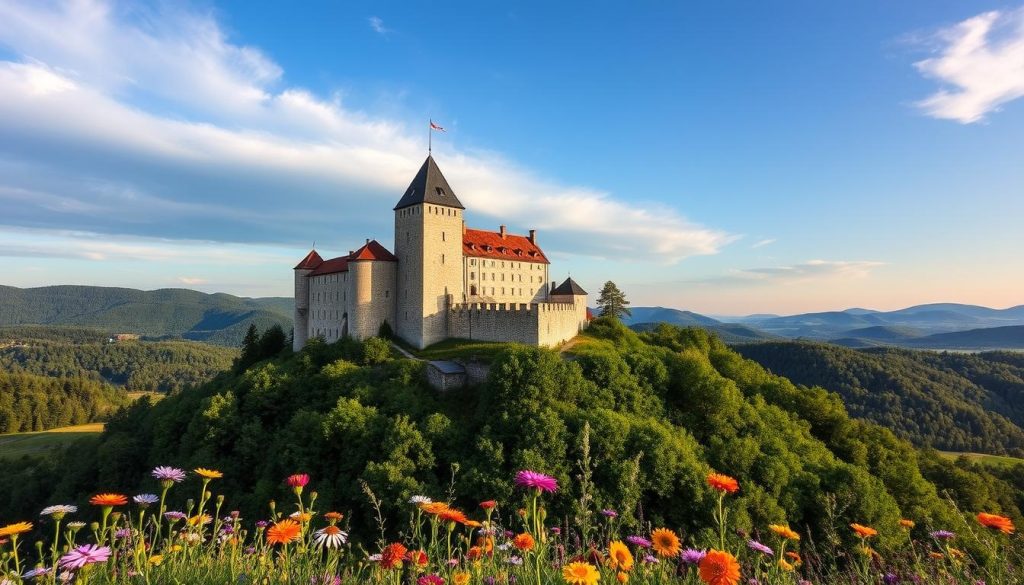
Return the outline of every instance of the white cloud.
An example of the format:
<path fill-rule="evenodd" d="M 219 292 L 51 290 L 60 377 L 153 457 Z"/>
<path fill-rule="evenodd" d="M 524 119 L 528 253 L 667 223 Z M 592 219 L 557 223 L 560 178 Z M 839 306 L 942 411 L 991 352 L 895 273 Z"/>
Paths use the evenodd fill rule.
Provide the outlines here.
<path fill-rule="evenodd" d="M 995 11 L 982 13 L 938 32 L 934 38 L 941 46 L 940 55 L 914 63 L 916 68 L 925 76 L 939 81 L 945 86 L 916 104 L 931 117 L 954 120 L 965 124 L 981 121 L 989 112 L 998 111 L 1003 104 L 1024 96 L 1024 8 L 1005 12 Z"/>
<path fill-rule="evenodd" d="M 299 87 L 281 87 L 284 71 L 257 48 L 232 44 L 211 15 L 185 12 L 166 6 L 156 14 L 141 8 L 121 9 L 96 0 L 79 0 L 60 5 L 0 2 L 0 42 L 22 56 L 19 61 L 0 61 L 0 145 L 0 163 L 41 169 L 41 173 L 0 174 L 0 199 L 22 197 L 19 224 L 204 240 L 296 242 L 352 230 L 378 229 L 378 233 L 341 233 L 352 240 L 367 234 L 387 240 L 390 208 L 423 160 L 422 132 L 403 123 L 347 108 L 336 95 L 325 99 Z M 608 257 L 631 255 L 670 263 L 694 255 L 713 254 L 735 238 L 720 230 L 693 224 L 673 209 L 623 200 L 594 188 L 563 185 L 492 153 L 460 151 L 447 144 L 436 144 L 440 164 L 471 214 L 495 217 L 494 222 L 539 229 L 549 250 Z M 26 199 L 24 193 L 46 193 L 46 197 Z"/>
<path fill-rule="evenodd" d="M 380 17 L 374 16 L 367 18 L 371 28 L 377 33 L 383 35 L 387 35 L 391 30 L 385 26 L 383 21 Z"/>
<path fill-rule="evenodd" d="M 778 240 L 774 238 L 770 238 L 768 239 L 764 239 L 757 242 L 751 245 L 751 249 L 755 249 L 775 243 Z"/>
<path fill-rule="evenodd" d="M 191 286 L 207 284 L 207 280 L 203 278 L 182 276 L 177 279 L 180 283 Z"/>
<path fill-rule="evenodd" d="M 727 275 L 711 279 L 704 282 L 725 282 L 755 284 L 781 284 L 802 283 L 810 281 L 862 279 L 869 276 L 872 270 L 886 263 L 875 261 L 832 261 L 815 259 L 792 265 L 742 269 L 732 271 Z"/>

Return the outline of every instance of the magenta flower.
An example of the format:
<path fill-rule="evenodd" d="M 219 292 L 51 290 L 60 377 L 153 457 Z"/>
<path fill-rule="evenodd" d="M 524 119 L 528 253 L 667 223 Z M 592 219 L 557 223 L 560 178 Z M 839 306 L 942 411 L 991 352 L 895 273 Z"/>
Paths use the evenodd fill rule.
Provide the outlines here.
<path fill-rule="evenodd" d="M 445 582 L 443 578 L 437 575 L 432 574 L 417 578 L 417 585 L 444 585 Z"/>
<path fill-rule="evenodd" d="M 157 466 L 151 473 L 154 478 L 162 482 L 166 482 L 165 485 L 182 482 L 186 477 L 186 473 L 184 470 L 167 466 Z"/>
<path fill-rule="evenodd" d="M 945 530 L 938 530 L 930 533 L 930 536 L 938 540 L 950 540 L 955 538 L 955 533 Z"/>
<path fill-rule="evenodd" d="M 517 473 L 514 480 L 515 485 L 519 487 L 523 487 L 537 490 L 539 492 L 545 492 L 552 493 L 558 490 L 558 484 L 555 478 L 547 475 L 527 470 L 522 470 Z"/>
<path fill-rule="evenodd" d="M 698 565 L 700 562 L 706 555 L 706 551 L 690 548 L 688 548 L 681 552 L 680 558 L 683 563 L 691 565 Z"/>
<path fill-rule="evenodd" d="M 755 540 L 748 540 L 747 545 L 750 549 L 764 554 L 769 556 L 773 556 L 774 552 L 771 548 Z"/>
<path fill-rule="evenodd" d="M 626 538 L 627 542 L 636 546 L 643 548 L 650 548 L 652 545 L 651 541 L 644 537 L 636 535 L 631 535 Z"/>
<path fill-rule="evenodd" d="M 309 483 L 310 479 L 309 474 L 293 474 L 286 479 L 286 484 L 293 488 L 298 488 L 305 487 Z"/>
<path fill-rule="evenodd" d="M 98 563 L 107 561 L 111 555 L 111 549 L 108 547 L 100 547 L 89 544 L 76 547 L 60 558 L 59 563 L 61 568 L 75 570 L 90 564 Z"/>

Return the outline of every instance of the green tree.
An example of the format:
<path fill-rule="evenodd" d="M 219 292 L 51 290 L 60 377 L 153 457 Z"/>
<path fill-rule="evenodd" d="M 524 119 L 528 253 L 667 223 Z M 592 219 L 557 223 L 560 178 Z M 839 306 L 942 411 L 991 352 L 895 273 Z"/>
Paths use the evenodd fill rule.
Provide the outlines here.
<path fill-rule="evenodd" d="M 597 305 L 600 310 L 600 316 L 608 316 L 620 319 L 624 316 L 630 316 L 631 312 L 628 306 L 630 304 L 625 295 L 611 280 L 604 284 L 597 302 Z"/>

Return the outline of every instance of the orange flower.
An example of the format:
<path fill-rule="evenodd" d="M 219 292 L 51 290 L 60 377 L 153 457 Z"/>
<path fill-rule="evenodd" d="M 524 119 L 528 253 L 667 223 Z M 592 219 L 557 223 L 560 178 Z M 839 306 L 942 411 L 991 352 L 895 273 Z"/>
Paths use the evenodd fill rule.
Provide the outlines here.
<path fill-rule="evenodd" d="M 466 585 L 470 582 L 471 574 L 467 572 L 463 571 L 457 571 L 452 574 L 452 581 L 453 585 Z"/>
<path fill-rule="evenodd" d="M 425 551 L 418 550 L 416 551 L 411 551 L 407 553 L 406 558 L 415 565 L 419 567 L 423 567 L 427 566 L 429 562 L 429 558 Z"/>
<path fill-rule="evenodd" d="M 447 510 L 448 509 L 448 505 L 442 502 L 433 502 L 429 503 L 420 504 L 419 508 L 425 513 L 433 515 L 437 515 Z"/>
<path fill-rule="evenodd" d="M 464 524 L 469 520 L 462 511 L 452 508 L 447 508 L 437 514 L 438 518 L 443 521 Z"/>
<path fill-rule="evenodd" d="M 630 571 L 634 564 L 634 559 L 628 547 L 621 541 L 618 540 L 610 542 L 608 554 L 609 565 L 613 570 Z"/>
<path fill-rule="evenodd" d="M 787 551 L 784 555 L 799 565 L 803 562 L 799 553 L 794 551 Z"/>
<path fill-rule="evenodd" d="M 472 546 L 467 552 L 467 560 L 474 561 L 480 559 L 482 555 L 482 549 L 478 546 Z"/>
<path fill-rule="evenodd" d="M 20 522 L 12 524 L 0 528 L 0 537 L 7 537 L 16 536 L 30 531 L 33 527 L 32 523 L 24 522 Z"/>
<path fill-rule="evenodd" d="M 736 585 L 740 578 L 740 567 L 738 561 L 730 552 L 711 549 L 699 563 L 699 575 L 702 581 L 709 585 Z"/>
<path fill-rule="evenodd" d="M 514 537 L 512 544 L 516 549 L 523 551 L 529 551 L 533 549 L 535 545 L 535 539 L 528 533 L 521 533 Z"/>
<path fill-rule="evenodd" d="M 653 531 L 651 535 L 652 547 L 657 554 L 662 557 L 674 557 L 678 555 L 680 551 L 681 544 L 677 535 L 670 529 L 660 528 Z"/>
<path fill-rule="evenodd" d="M 737 492 L 739 489 L 739 485 L 736 479 L 723 474 L 711 473 L 707 477 L 707 482 L 710 487 L 721 492 L 731 494 Z"/>
<path fill-rule="evenodd" d="M 324 518 L 331 522 L 332 524 L 337 522 L 343 519 L 343 514 L 335 511 L 331 511 L 324 514 Z"/>
<path fill-rule="evenodd" d="M 977 515 L 977 519 L 979 523 L 988 528 L 996 529 L 1006 534 L 1012 534 L 1015 530 L 1014 524 L 1010 518 L 1002 516 L 982 512 Z"/>
<path fill-rule="evenodd" d="M 299 539 L 301 532 L 301 527 L 299 523 L 289 519 L 285 519 L 276 523 L 266 531 L 267 542 L 272 545 L 281 544 L 287 544 Z"/>
<path fill-rule="evenodd" d="M 909 530 L 915 527 L 915 523 L 913 520 L 905 519 L 901 519 L 898 524 L 903 528 Z"/>
<path fill-rule="evenodd" d="M 779 525 L 769 525 L 770 530 L 783 539 L 796 540 L 800 540 L 800 535 L 787 526 Z"/>
<path fill-rule="evenodd" d="M 194 472 L 198 475 L 208 480 L 215 479 L 219 479 L 223 477 L 223 473 L 219 471 L 203 468 L 195 468 Z"/>
<path fill-rule="evenodd" d="M 629 579 L 629 575 L 627 573 L 623 572 L 618 572 L 616 576 L 616 579 L 619 583 L 624 584 L 628 583 Z"/>
<path fill-rule="evenodd" d="M 104 493 L 93 496 L 90 500 L 90 504 L 108 507 L 118 506 L 127 504 L 127 497 L 120 494 Z"/>
<path fill-rule="evenodd" d="M 208 524 L 212 522 L 212 517 L 206 514 L 199 515 L 193 516 L 187 519 L 187 524 L 191 526 L 199 526 Z"/>
<path fill-rule="evenodd" d="M 393 543 L 386 546 L 381 553 L 380 565 L 385 569 L 392 569 L 401 568 L 403 559 L 404 559 L 407 551 L 406 547 L 399 543 Z"/>
<path fill-rule="evenodd" d="M 855 523 L 852 523 L 850 526 L 856 533 L 858 537 L 864 539 L 876 536 L 878 534 L 876 530 L 870 527 Z"/>
<path fill-rule="evenodd" d="M 564 581 L 570 585 L 596 585 L 600 578 L 600 574 L 594 566 L 584 562 L 573 562 L 564 566 L 562 570 Z"/>

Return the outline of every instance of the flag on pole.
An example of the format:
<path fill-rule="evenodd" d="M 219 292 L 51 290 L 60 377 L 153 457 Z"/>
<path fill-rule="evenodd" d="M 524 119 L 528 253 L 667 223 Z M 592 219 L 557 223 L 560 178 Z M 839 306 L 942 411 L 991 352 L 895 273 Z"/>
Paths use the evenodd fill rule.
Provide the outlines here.
<path fill-rule="evenodd" d="M 431 120 L 430 122 L 430 126 L 431 130 L 443 132 L 447 131 L 441 126 L 435 123 Z"/>

